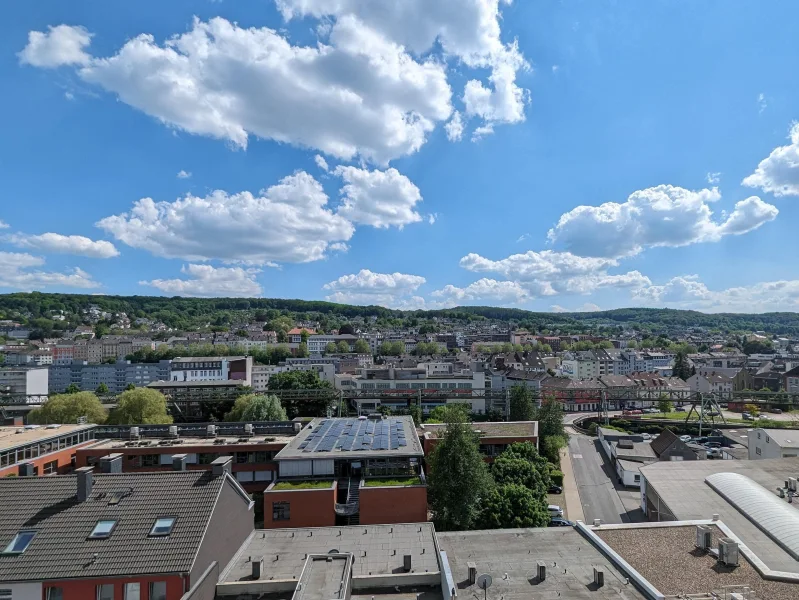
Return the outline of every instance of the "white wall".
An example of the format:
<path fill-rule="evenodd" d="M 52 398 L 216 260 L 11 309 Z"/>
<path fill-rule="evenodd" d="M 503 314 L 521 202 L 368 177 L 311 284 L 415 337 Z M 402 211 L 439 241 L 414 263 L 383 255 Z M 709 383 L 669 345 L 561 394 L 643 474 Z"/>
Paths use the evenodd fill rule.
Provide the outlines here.
<path fill-rule="evenodd" d="M 748 439 L 749 456 L 750 460 L 766 459 L 773 458 L 780 458 L 799 455 L 799 447 L 782 447 L 772 439 L 764 429 L 756 429 L 749 434 Z"/>
<path fill-rule="evenodd" d="M 616 465 L 617 474 L 619 478 L 624 486 L 640 488 L 640 474 L 640 470 L 625 470 L 619 461 Z M 639 477 L 638 481 L 635 480 L 636 476 Z"/>
<path fill-rule="evenodd" d="M 26 583 L 10 584 L 0 583 L 0 590 L 4 591 L 9 590 L 11 591 L 10 600 L 42 600 L 43 595 L 42 584 L 40 583 Z"/>
<path fill-rule="evenodd" d="M 26 372 L 26 395 L 47 395 L 49 392 L 49 368 L 41 368 L 39 369 L 31 369 Z"/>

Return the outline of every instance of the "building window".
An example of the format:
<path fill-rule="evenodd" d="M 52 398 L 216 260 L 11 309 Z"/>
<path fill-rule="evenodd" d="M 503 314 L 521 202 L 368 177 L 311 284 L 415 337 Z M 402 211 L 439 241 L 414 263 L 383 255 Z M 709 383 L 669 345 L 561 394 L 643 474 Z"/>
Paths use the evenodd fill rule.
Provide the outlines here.
<path fill-rule="evenodd" d="M 46 589 L 45 600 L 63 600 L 63 589 L 59 587 L 51 587 Z M 0 598 L 2 598 L 2 595 L 0 595 Z"/>
<path fill-rule="evenodd" d="M 51 461 L 43 464 L 43 474 L 46 475 L 56 474 L 58 470 L 58 460 L 54 461 Z"/>
<path fill-rule="evenodd" d="M 149 588 L 149 600 L 166 600 L 167 598 L 166 582 L 161 581 L 159 582 L 151 582 Z"/>
<path fill-rule="evenodd" d="M 757 455 L 761 455 L 762 453 L 761 448 L 757 447 L 755 449 Z"/>
<path fill-rule="evenodd" d="M 36 534 L 36 531 L 30 530 L 27 530 L 18 532 L 5 549 L 4 554 L 21 554 L 26 550 Z"/>
<path fill-rule="evenodd" d="M 640 475 L 634 475 L 634 482 L 639 483 L 640 481 Z"/>
<path fill-rule="evenodd" d="M 272 516 L 273 521 L 279 521 L 290 520 L 290 503 L 286 502 L 273 502 L 272 505 L 273 518 Z"/>
<path fill-rule="evenodd" d="M 140 582 L 133 582 L 131 583 L 126 583 L 124 590 L 124 600 L 141 600 L 140 587 Z"/>
<path fill-rule="evenodd" d="M 163 517 L 157 519 L 150 532 L 150 536 L 166 536 L 170 535 L 176 519 L 175 517 Z"/>
<path fill-rule="evenodd" d="M 117 520 L 99 520 L 90 534 L 88 539 L 105 539 L 110 537 L 117 523 Z"/>
<path fill-rule="evenodd" d="M 102 584 L 97 586 L 96 600 L 114 600 L 114 584 Z"/>

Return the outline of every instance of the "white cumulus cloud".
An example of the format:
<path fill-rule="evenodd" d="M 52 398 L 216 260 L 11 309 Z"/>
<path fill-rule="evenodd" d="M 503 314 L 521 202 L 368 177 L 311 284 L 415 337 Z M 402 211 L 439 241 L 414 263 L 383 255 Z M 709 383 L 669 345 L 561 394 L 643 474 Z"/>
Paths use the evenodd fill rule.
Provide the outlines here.
<path fill-rule="evenodd" d="M 182 179 L 186 179 L 191 178 L 192 174 L 193 173 L 184 170 L 180 170 L 177 174 L 177 178 Z"/>
<path fill-rule="evenodd" d="M 90 289 L 100 287 L 100 284 L 92 279 L 91 275 L 78 268 L 65 273 L 51 272 L 33 269 L 37 267 L 41 267 L 45 262 L 43 258 L 24 253 L 18 253 L 0 252 L 0 288 L 7 288 L 25 291 L 35 291 L 47 288 L 75 288 Z"/>
<path fill-rule="evenodd" d="M 239 267 L 214 267 L 210 265 L 190 264 L 181 268 L 181 272 L 187 275 L 188 279 L 157 279 L 149 281 L 139 281 L 140 285 L 152 286 L 170 295 L 200 297 L 256 297 L 262 295 L 262 287 L 256 280 L 256 275 L 261 271 L 257 269 L 247 269 Z"/>
<path fill-rule="evenodd" d="M 1 220 L 0 221 L 0 229 L 6 229 L 10 227 L 8 224 Z"/>
<path fill-rule="evenodd" d="M 610 202 L 597 206 L 579 206 L 561 216 L 555 227 L 548 232 L 549 241 L 562 245 L 571 252 L 584 256 L 615 258 L 634 255 L 649 247 L 664 246 L 683 246 L 696 243 L 717 241 L 727 235 L 738 235 L 751 231 L 776 218 L 778 209 L 754 196 L 738 202 L 732 212 L 720 221 L 714 220 L 711 205 L 722 197 L 716 188 L 693 191 L 670 185 L 661 185 L 635 192 L 623 203 Z"/>
<path fill-rule="evenodd" d="M 422 217 L 415 209 L 417 203 L 423 201 L 418 187 L 392 167 L 385 171 L 375 170 L 371 171 L 349 166 L 339 166 L 332 172 L 343 179 L 345 183 L 341 190 L 343 203 L 338 210 L 338 214 L 356 223 L 382 228 L 393 226 L 401 228 L 407 224 L 421 221 Z"/>
<path fill-rule="evenodd" d="M 18 55 L 21 63 L 43 68 L 54 68 L 67 65 L 84 65 L 90 63 L 91 57 L 85 50 L 90 44 L 92 35 L 83 27 L 62 24 L 54 27 L 50 26 L 48 32 L 30 31 L 28 35 L 28 43 Z"/>
<path fill-rule="evenodd" d="M 518 283 L 511 281 L 500 281 L 488 278 L 483 278 L 465 287 L 458 287 L 451 285 L 447 285 L 442 289 L 432 292 L 431 296 L 437 298 L 446 305 L 453 305 L 476 302 L 506 304 L 521 304 L 530 298 L 529 292 Z"/>
<path fill-rule="evenodd" d="M 326 172 L 329 171 L 329 167 L 327 161 L 322 156 L 317 154 L 314 158 L 315 164 L 322 170 Z"/>
<path fill-rule="evenodd" d="M 301 171 L 283 179 L 277 184 L 256 194 L 246 191 L 233 194 L 218 190 L 204 197 L 189 195 L 171 202 L 146 198 L 136 201 L 129 212 L 104 218 L 96 225 L 131 247 L 147 250 L 158 256 L 195 261 L 217 259 L 230 262 L 238 261 L 253 264 L 276 262 L 302 263 L 323 259 L 332 244 L 349 241 L 355 229 L 350 221 L 332 212 L 328 207 L 328 198 L 319 182 L 307 173 Z"/>
<path fill-rule="evenodd" d="M 93 258 L 111 258 L 119 256 L 119 252 L 111 242 L 101 240 L 95 241 L 87 237 L 76 235 L 65 235 L 54 233 L 45 233 L 38 235 L 15 234 L 9 237 L 9 241 L 18 247 L 34 249 L 46 252 L 78 255 Z"/>
<path fill-rule="evenodd" d="M 464 125 L 460 111 L 455 111 L 452 116 L 449 122 L 446 123 L 445 128 L 446 134 L 448 139 L 453 142 L 461 140 L 464 132 Z"/>
<path fill-rule="evenodd" d="M 708 184 L 715 185 L 720 183 L 722 174 L 721 172 L 708 172 L 706 175 L 706 180 Z"/>
<path fill-rule="evenodd" d="M 778 197 L 799 195 L 799 121 L 792 125 L 790 132 L 790 144 L 775 148 L 768 157 L 762 160 L 757 167 L 754 173 L 745 178 L 741 183 L 746 186 L 757 188 L 766 193 L 772 193 Z"/>
<path fill-rule="evenodd" d="M 366 269 L 361 269 L 358 273 L 345 275 L 324 285 L 323 289 L 332 292 L 325 298 L 331 302 L 378 305 L 396 308 L 404 307 L 406 310 L 411 304 L 418 308 L 420 297 L 415 297 L 416 290 L 427 281 L 421 276 L 399 273 L 376 273 Z"/>

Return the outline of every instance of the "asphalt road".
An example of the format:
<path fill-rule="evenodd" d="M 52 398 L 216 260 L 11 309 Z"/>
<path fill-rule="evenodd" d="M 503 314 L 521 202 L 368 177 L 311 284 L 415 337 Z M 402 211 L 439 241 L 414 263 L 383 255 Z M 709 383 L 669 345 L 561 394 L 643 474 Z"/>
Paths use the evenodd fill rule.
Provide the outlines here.
<path fill-rule="evenodd" d="M 598 517 L 604 523 L 619 523 L 638 522 L 644 520 L 638 507 L 639 489 L 625 488 L 616 483 L 616 477 L 609 463 L 605 458 L 598 439 L 572 432 L 569 443 L 569 452 L 586 523 L 590 523 Z"/>

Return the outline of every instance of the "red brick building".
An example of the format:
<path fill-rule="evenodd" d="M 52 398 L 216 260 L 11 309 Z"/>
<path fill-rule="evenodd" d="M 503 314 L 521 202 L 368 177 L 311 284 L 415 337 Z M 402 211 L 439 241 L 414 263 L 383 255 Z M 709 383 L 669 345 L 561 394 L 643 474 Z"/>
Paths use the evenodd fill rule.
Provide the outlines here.
<path fill-rule="evenodd" d="M 479 435 L 480 452 L 485 456 L 486 461 L 490 462 L 507 448 L 510 444 L 518 442 L 529 442 L 538 447 L 538 423 L 534 421 L 520 421 L 516 422 L 480 422 L 472 423 L 473 428 Z M 425 457 L 429 456 L 446 427 L 442 424 L 422 424 L 417 430 L 422 441 Z"/>
<path fill-rule="evenodd" d="M 269 528 L 287 528 L 363 524 L 387 524 L 427 520 L 427 491 L 422 463 L 424 452 L 411 417 L 377 417 L 314 419 L 277 454 L 278 480 L 264 492 L 264 527 Z"/>
<path fill-rule="evenodd" d="M 94 443 L 94 425 L 29 425 L 27 426 L 0 426 L 0 478 L 15 475 L 51 475 L 68 473 L 73 469 L 75 456 L 78 449 Z"/>
<path fill-rule="evenodd" d="M 230 474 L 228 461 L 217 461 L 212 472 L 119 473 L 95 474 L 88 468 L 78 470 L 75 474 L 48 478 L 22 477 L 0 479 L 0 575 L 1 587 L 15 600 L 178 600 L 191 589 L 215 584 L 221 570 L 253 531 L 253 502 Z M 111 471 L 121 466 L 109 460 Z"/>

